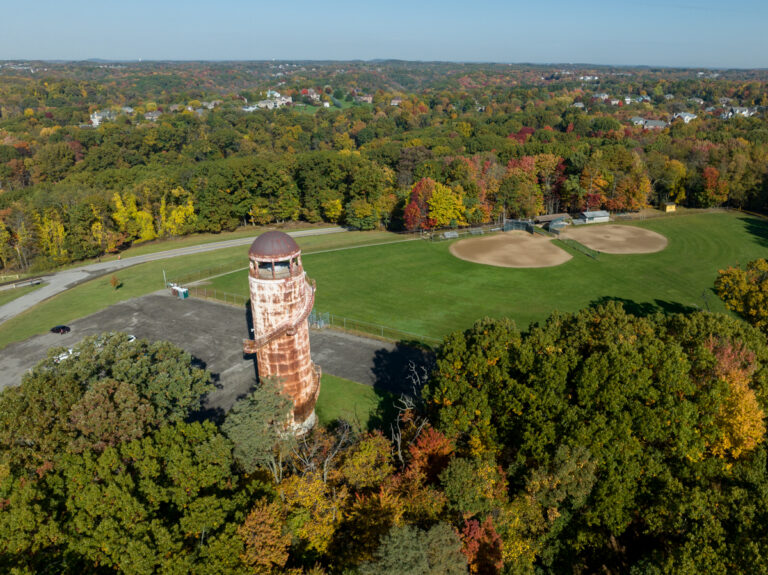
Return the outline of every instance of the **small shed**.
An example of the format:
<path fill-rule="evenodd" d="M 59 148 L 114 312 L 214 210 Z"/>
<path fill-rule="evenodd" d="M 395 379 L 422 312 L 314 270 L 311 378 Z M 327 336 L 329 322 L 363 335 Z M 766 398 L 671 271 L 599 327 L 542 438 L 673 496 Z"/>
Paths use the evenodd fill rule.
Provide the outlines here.
<path fill-rule="evenodd" d="M 667 213 L 671 213 L 676 212 L 676 203 L 674 202 L 665 202 L 662 207 L 664 212 Z"/>
<path fill-rule="evenodd" d="M 610 216 L 609 212 L 602 210 L 596 211 L 587 211 L 581 212 L 579 217 L 586 223 L 602 223 L 610 221 Z"/>
<path fill-rule="evenodd" d="M 535 217 L 534 222 L 538 224 L 544 224 L 553 222 L 559 220 L 569 220 L 571 216 L 567 213 L 556 213 L 554 214 L 540 215 Z"/>

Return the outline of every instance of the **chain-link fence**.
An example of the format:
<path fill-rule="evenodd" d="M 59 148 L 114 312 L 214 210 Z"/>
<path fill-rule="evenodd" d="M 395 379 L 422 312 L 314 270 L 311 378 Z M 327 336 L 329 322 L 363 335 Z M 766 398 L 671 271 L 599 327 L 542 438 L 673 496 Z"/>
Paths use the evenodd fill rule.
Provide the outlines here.
<path fill-rule="evenodd" d="M 403 341 L 418 342 L 429 347 L 433 347 L 442 343 L 439 339 L 393 328 L 379 324 L 349 318 L 330 313 L 313 310 L 308 319 L 310 326 L 317 329 L 334 328 L 349 332 L 373 336 L 392 341 Z M 189 296 L 205 299 L 212 300 L 238 307 L 245 307 L 250 298 L 238 294 L 234 294 L 215 289 L 205 287 L 189 286 Z"/>
<path fill-rule="evenodd" d="M 244 269 L 242 266 L 237 266 L 230 263 L 207 268 L 200 269 L 175 277 L 169 276 L 166 278 L 168 283 L 187 286 L 188 284 L 203 280 L 209 279 L 216 276 L 223 275 Z"/>
<path fill-rule="evenodd" d="M 472 236 L 480 236 L 490 233 L 502 231 L 503 227 L 498 224 L 488 224 L 481 226 L 469 227 L 453 229 L 445 229 L 433 230 L 429 232 L 423 232 L 421 237 L 433 241 L 437 241 L 457 239 Z"/>
<path fill-rule="evenodd" d="M 597 250 L 592 249 L 577 241 L 569 238 L 558 238 L 558 241 L 567 246 L 593 259 L 598 260 L 600 252 Z"/>
<path fill-rule="evenodd" d="M 206 299 L 218 301 L 222 303 L 239 307 L 244 307 L 249 300 L 249 298 L 238 294 L 234 294 L 207 287 L 190 286 L 188 288 L 190 296 L 202 299 Z"/>

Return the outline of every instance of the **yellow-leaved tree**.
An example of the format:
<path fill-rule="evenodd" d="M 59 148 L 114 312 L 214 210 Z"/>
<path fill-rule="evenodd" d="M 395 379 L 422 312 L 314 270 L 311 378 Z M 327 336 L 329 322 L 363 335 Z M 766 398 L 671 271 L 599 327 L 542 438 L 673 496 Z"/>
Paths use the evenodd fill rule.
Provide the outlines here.
<path fill-rule="evenodd" d="M 711 446 L 712 453 L 719 457 L 728 457 L 736 458 L 754 449 L 764 440 L 766 429 L 763 412 L 759 404 L 754 390 L 750 387 L 751 377 L 755 370 L 755 355 L 739 342 L 723 342 L 711 338 L 707 345 L 716 359 L 715 376 L 727 385 L 727 393 L 721 403 L 714 422 L 720 433 L 719 437 Z"/>
<path fill-rule="evenodd" d="M 139 210 L 137 206 L 135 195 L 129 194 L 123 199 L 116 191 L 112 198 L 115 205 L 112 216 L 119 230 L 127 235 L 128 239 L 140 242 L 152 240 L 157 237 L 152 214 L 145 209 Z"/>
<path fill-rule="evenodd" d="M 66 236 L 65 229 L 58 213 L 52 210 L 48 210 L 42 217 L 38 214 L 35 215 L 35 220 L 38 236 L 39 246 L 43 254 L 51 258 L 55 263 L 60 264 L 69 261 L 68 251 L 64 248 L 64 243 Z"/>
<path fill-rule="evenodd" d="M 447 186 L 436 182 L 431 195 L 427 201 L 429 208 L 429 216 L 434 222 L 434 227 L 445 227 L 453 225 L 462 225 L 466 223 L 464 216 L 464 207 L 461 194 L 456 192 Z"/>
<path fill-rule="evenodd" d="M 308 473 L 302 476 L 293 475 L 281 482 L 278 489 L 287 513 L 288 523 L 294 535 L 306 542 L 307 547 L 321 553 L 326 551 L 341 520 L 343 507 L 348 493 L 347 488 L 331 489 L 319 473 Z"/>

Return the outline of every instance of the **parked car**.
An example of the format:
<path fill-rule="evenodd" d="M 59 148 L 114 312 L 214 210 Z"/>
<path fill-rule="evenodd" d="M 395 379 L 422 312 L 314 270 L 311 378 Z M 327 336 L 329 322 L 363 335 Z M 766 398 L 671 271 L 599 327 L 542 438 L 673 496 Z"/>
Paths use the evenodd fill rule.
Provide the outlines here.
<path fill-rule="evenodd" d="M 70 332 L 71 331 L 70 327 L 69 327 L 65 325 L 57 325 L 50 329 L 50 332 L 60 334 L 65 334 Z"/>

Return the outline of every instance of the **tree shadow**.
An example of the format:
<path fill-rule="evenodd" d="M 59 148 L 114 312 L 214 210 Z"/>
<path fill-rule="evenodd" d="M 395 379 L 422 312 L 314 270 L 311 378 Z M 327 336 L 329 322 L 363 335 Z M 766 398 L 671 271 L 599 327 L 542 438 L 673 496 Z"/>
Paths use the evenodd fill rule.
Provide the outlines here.
<path fill-rule="evenodd" d="M 672 302 L 659 299 L 655 299 L 653 303 L 649 302 L 638 302 L 629 299 L 612 296 L 604 296 L 590 302 L 589 307 L 596 307 L 604 305 L 610 302 L 620 303 L 626 312 L 637 317 L 647 317 L 659 313 L 667 315 L 672 314 L 685 314 L 700 310 L 699 307 L 687 305 L 679 302 Z M 706 304 L 706 297 L 702 300 Z"/>
<path fill-rule="evenodd" d="M 768 247 L 768 221 L 752 217 L 744 217 L 743 220 L 745 223 L 747 232 L 756 238 L 759 244 L 763 247 Z"/>
<path fill-rule="evenodd" d="M 254 339 L 254 328 L 252 308 L 249 300 L 244 303 L 247 332 L 247 339 Z M 252 361 L 255 376 L 257 383 L 259 379 L 257 357 L 255 353 L 250 354 L 243 353 L 244 359 Z"/>
<path fill-rule="evenodd" d="M 206 420 L 211 421 L 219 427 L 223 422 L 226 412 L 219 407 L 206 406 L 206 401 L 211 392 L 200 397 L 200 408 L 190 413 L 186 420 L 191 423 L 196 422 L 201 423 Z M 193 356 L 190 363 L 192 367 L 205 370 L 207 367 L 207 363 L 198 357 Z M 221 389 L 222 385 L 220 381 L 220 374 L 209 372 L 211 377 L 211 381 L 215 389 Z"/>
<path fill-rule="evenodd" d="M 370 414 L 367 426 L 368 431 L 380 430 L 387 436 L 391 425 L 395 423 L 399 412 L 397 405 L 400 396 L 384 391 L 373 388 L 378 398 L 378 405 L 375 411 Z"/>
<path fill-rule="evenodd" d="M 372 370 L 375 378 L 374 389 L 398 396 L 402 394 L 413 395 L 420 392 L 420 388 L 425 382 L 434 365 L 435 357 L 433 352 L 417 342 L 409 341 L 398 341 L 392 350 L 384 348 L 376 350 L 373 361 L 374 364 Z"/>
<path fill-rule="evenodd" d="M 377 409 L 370 416 L 368 423 L 368 431 L 378 429 L 386 432 L 395 421 L 402 406 L 402 397 L 407 396 L 416 405 L 420 404 L 422 389 L 435 365 L 435 353 L 419 342 L 402 340 L 396 343 L 394 349 L 381 348 L 375 352 L 372 371 L 375 377 L 374 390 L 379 400 Z"/>

